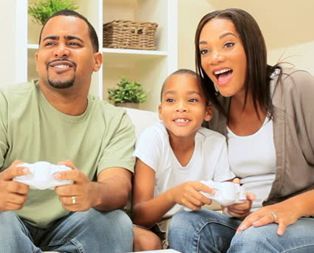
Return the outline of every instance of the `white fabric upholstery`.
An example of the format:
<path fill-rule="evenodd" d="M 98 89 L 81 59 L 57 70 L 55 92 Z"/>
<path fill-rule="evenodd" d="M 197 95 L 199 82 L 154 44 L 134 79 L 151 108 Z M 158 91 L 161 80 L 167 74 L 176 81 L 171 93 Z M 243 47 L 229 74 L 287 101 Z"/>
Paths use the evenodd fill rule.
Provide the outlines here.
<path fill-rule="evenodd" d="M 131 120 L 135 126 L 136 136 L 139 137 L 140 133 L 146 128 L 150 126 L 159 121 L 159 118 L 157 113 L 155 112 L 129 108 L 123 108 L 126 109 L 127 113 L 131 119 Z"/>

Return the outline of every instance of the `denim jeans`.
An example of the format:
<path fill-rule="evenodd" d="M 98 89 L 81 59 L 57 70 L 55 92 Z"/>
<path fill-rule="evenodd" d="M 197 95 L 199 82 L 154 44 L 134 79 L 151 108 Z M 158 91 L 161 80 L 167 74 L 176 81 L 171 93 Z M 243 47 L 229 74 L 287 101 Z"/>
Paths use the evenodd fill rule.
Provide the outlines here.
<path fill-rule="evenodd" d="M 94 209 L 91 209 L 85 212 L 75 212 L 59 220 L 46 229 L 37 228 L 24 221 L 13 212 L 0 212 L 0 253 L 38 253 L 44 250 L 48 251 L 90 253 L 110 253 L 119 252 L 117 253 L 132 251 L 133 242 L 132 223 L 128 216 L 122 211 L 118 210 L 110 212 L 100 212 Z"/>
<path fill-rule="evenodd" d="M 278 236 L 276 233 L 278 226 L 277 224 L 271 224 L 260 227 L 252 227 L 242 232 L 236 233 L 236 229 L 241 221 L 235 218 L 230 218 L 223 214 L 213 211 L 203 210 L 195 212 L 181 212 L 172 217 L 169 229 L 169 240 L 170 248 L 177 250 L 183 253 L 219 253 L 223 252 L 232 253 L 249 253 L 253 252 L 260 253 L 314 253 L 314 218 L 301 218 L 295 224 L 289 225 L 283 236 Z"/>

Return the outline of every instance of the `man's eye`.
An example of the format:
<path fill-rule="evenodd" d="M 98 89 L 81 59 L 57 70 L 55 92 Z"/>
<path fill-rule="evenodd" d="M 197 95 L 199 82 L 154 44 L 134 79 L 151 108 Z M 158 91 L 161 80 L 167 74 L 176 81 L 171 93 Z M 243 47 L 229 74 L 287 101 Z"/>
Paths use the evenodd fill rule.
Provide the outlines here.
<path fill-rule="evenodd" d="M 47 47 L 51 46 L 56 45 L 56 42 L 52 41 L 48 41 L 44 43 L 44 46 Z"/>
<path fill-rule="evenodd" d="M 69 42 L 68 45 L 72 47 L 81 47 L 81 44 L 77 42 Z"/>

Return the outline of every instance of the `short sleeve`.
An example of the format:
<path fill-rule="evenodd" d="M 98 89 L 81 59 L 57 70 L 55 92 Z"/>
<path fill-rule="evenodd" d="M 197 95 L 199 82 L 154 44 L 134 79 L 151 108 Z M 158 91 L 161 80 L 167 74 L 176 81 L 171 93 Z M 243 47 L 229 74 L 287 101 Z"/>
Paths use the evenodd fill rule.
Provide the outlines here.
<path fill-rule="evenodd" d="M 115 167 L 119 167 L 127 169 L 132 172 L 134 171 L 134 164 L 135 160 L 133 156 L 134 149 L 135 143 L 135 132 L 134 127 L 130 119 L 126 113 L 119 110 L 117 110 L 115 116 L 110 119 L 108 130 L 104 139 L 103 144 L 102 152 L 97 171 L 99 174 L 103 169 Z"/>
<path fill-rule="evenodd" d="M 135 156 L 155 171 L 159 167 L 161 151 L 163 143 L 162 140 L 161 131 L 158 131 L 158 125 L 160 125 L 160 123 L 158 123 L 144 130 L 140 136 L 137 142 L 136 147 L 134 154 Z"/>
<path fill-rule="evenodd" d="M 8 106 L 5 98 L 2 92 L 0 92 L 0 171 L 3 169 L 4 159 L 6 153 L 8 149 L 7 130 L 7 122 Z"/>

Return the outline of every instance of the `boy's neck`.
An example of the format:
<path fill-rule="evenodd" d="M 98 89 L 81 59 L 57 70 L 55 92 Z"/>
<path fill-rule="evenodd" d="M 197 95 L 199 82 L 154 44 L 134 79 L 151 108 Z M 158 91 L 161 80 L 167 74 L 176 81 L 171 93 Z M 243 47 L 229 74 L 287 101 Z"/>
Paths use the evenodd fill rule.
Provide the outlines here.
<path fill-rule="evenodd" d="M 188 164 L 192 157 L 194 151 L 195 143 L 195 137 L 191 138 L 192 137 L 181 138 L 183 137 L 178 137 L 172 138 L 170 137 L 169 139 L 171 147 L 177 159 L 182 166 L 186 166 Z"/>

